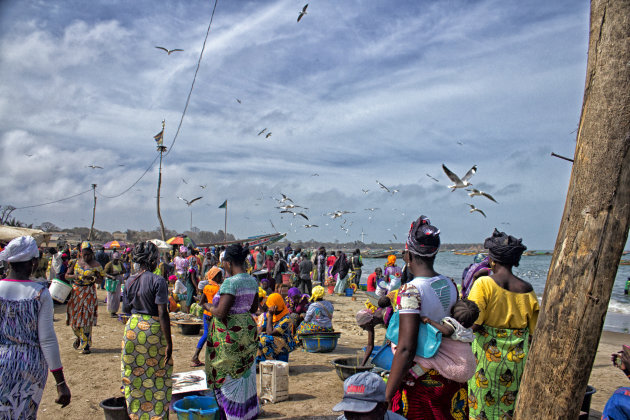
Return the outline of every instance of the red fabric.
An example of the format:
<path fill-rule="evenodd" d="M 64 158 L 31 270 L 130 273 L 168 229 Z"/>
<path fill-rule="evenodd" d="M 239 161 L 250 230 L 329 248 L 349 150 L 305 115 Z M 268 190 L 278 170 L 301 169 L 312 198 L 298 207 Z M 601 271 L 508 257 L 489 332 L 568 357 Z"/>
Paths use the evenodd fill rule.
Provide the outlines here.
<path fill-rule="evenodd" d="M 465 383 L 454 382 L 443 377 L 433 370 L 431 370 L 416 380 L 412 386 L 406 384 L 394 395 L 392 410 L 410 420 L 468 420 L 467 387 Z"/>
<path fill-rule="evenodd" d="M 333 255 L 327 257 L 326 263 L 328 267 L 329 267 L 333 266 L 337 258 Z"/>
<path fill-rule="evenodd" d="M 376 273 L 373 273 L 369 275 L 367 281 L 367 291 L 370 292 L 375 292 L 376 290 Z"/>

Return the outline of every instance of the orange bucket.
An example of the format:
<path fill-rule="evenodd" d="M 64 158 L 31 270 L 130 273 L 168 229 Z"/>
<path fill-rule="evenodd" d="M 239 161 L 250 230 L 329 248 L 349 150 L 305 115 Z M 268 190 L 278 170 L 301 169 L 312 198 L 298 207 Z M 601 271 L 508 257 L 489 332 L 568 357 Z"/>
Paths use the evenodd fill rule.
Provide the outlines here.
<path fill-rule="evenodd" d="M 334 285 L 331 285 L 327 287 L 327 291 L 329 295 L 332 295 L 334 292 Z"/>

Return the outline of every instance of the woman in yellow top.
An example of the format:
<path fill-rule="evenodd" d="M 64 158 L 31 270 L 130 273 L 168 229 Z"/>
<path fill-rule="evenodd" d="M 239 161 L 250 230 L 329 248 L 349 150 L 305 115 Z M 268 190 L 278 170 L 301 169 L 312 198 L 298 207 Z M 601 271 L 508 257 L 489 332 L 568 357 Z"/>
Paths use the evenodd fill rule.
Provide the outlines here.
<path fill-rule="evenodd" d="M 488 419 L 511 418 L 529 347 L 530 337 L 535 328 L 539 311 L 539 304 L 531 284 L 515 276 L 512 272 L 512 266 L 518 266 L 522 254 L 526 249 L 521 240 L 508 235 L 495 229 L 491 237 L 485 240 L 484 246 L 489 249 L 490 266 L 493 275 L 480 277 L 473 285 L 468 298 L 476 303 L 481 311 L 474 327 L 475 337 L 472 347 L 477 363 L 475 376 L 468 383 L 469 418 L 474 419 L 480 418 Z"/>
<path fill-rule="evenodd" d="M 82 350 L 82 354 L 89 354 L 92 341 L 91 331 L 93 326 L 97 324 L 97 311 L 98 307 L 97 300 L 96 288 L 95 284 L 100 284 L 105 275 L 104 271 L 100 264 L 94 259 L 94 254 L 90 242 L 83 242 L 81 245 L 81 256 L 72 267 L 69 268 L 66 278 L 72 280 L 73 286 L 70 299 L 67 306 L 67 312 L 68 316 L 66 324 L 71 326 L 76 337 L 73 347 L 78 350 Z"/>
<path fill-rule="evenodd" d="M 203 307 L 205 303 L 213 304 L 213 300 L 220 288 L 220 286 L 223 281 L 223 277 L 221 269 L 215 266 L 208 270 L 205 277 L 208 282 L 208 284 L 204 286 L 199 305 Z M 204 332 L 198 343 L 197 347 L 193 356 L 191 367 L 197 367 L 204 366 L 204 363 L 200 361 L 199 356 L 205 342 L 206 342 L 208 335 L 210 320 L 212 314 L 209 310 L 204 310 L 203 320 L 204 322 Z"/>

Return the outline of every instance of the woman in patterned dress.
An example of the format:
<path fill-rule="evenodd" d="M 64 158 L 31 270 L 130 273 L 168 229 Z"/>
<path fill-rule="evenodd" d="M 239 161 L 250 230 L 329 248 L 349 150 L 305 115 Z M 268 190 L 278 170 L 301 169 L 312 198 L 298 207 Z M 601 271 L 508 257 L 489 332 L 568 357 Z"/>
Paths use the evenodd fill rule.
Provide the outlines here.
<path fill-rule="evenodd" d="M 70 299 L 67 306 L 67 312 L 68 316 L 66 324 L 71 326 L 76 337 L 73 347 L 78 350 L 82 350 L 82 354 L 90 354 L 92 341 L 92 327 L 97 325 L 98 306 L 96 290 L 96 284 L 100 284 L 102 280 L 106 275 L 100 264 L 95 260 L 92 245 L 88 242 L 81 243 L 81 256 L 72 267 L 69 268 L 66 278 L 73 280 L 73 288 Z"/>
<path fill-rule="evenodd" d="M 259 409 L 256 388 L 255 358 L 257 349 L 256 332 L 256 323 L 252 315 L 258 309 L 258 284 L 255 278 L 246 273 L 245 261 L 249 253 L 248 249 L 238 244 L 228 246 L 225 252 L 222 264 L 227 276 L 213 300 L 212 304 L 204 303 L 204 308 L 212 314 L 209 330 L 208 343 L 206 347 L 206 372 L 208 387 L 214 389 L 215 397 L 224 417 L 228 419 L 252 419 L 258 417 Z"/>
<path fill-rule="evenodd" d="M 414 277 L 412 281 L 400 287 L 396 301 L 396 307 L 399 314 L 399 341 L 394 357 L 388 382 L 386 395 L 392 410 L 410 419 L 463 420 L 468 418 L 466 384 L 453 381 L 442 376 L 435 370 L 431 369 L 419 376 L 415 374 L 414 358 L 416 354 L 419 328 L 423 316 L 437 322 L 451 314 L 451 310 L 458 298 L 458 291 L 453 281 L 434 270 L 434 261 L 440 245 L 439 231 L 425 216 L 421 216 L 411 225 L 406 244 L 409 254 L 409 268 Z"/>
<path fill-rule="evenodd" d="M 168 304 L 168 287 L 165 279 L 153 273 L 158 263 L 159 255 L 157 247 L 151 242 L 136 244 L 132 261 L 140 266 L 140 271 L 126 279 L 123 312 L 132 314 L 125 327 L 122 351 L 122 380 L 129 417 L 133 420 L 168 418 L 169 405 L 171 400 L 173 363 L 172 356 L 172 343 Z"/>
<path fill-rule="evenodd" d="M 6 278 L 0 281 L 0 359 L 0 419 L 35 419 L 50 369 L 55 379 L 58 397 L 55 402 L 65 407 L 70 403 L 71 395 L 64 378 L 57 340 L 53 325 L 53 302 L 48 290 L 41 284 L 30 280 L 31 273 L 37 268 L 39 252 L 35 240 L 28 235 L 12 240 L 0 254 L 0 261 L 8 262 L 9 270 Z"/>
<path fill-rule="evenodd" d="M 258 351 L 256 361 L 258 362 L 266 360 L 277 360 L 282 355 L 286 355 L 296 348 L 296 343 L 294 337 L 294 332 L 293 323 L 290 316 L 289 310 L 286 306 L 285 301 L 279 293 L 274 293 L 267 297 L 267 311 L 264 315 L 263 323 L 258 327 L 259 331 L 259 336 Z"/>

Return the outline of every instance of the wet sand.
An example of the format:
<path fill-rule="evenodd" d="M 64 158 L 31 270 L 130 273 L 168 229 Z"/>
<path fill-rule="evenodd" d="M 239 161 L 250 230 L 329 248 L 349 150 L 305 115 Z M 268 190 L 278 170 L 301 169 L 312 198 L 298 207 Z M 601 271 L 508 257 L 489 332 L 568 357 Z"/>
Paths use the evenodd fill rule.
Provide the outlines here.
<path fill-rule="evenodd" d="M 99 402 L 110 397 L 120 396 L 120 348 L 124 326 L 108 314 L 104 302 L 105 292 L 99 290 L 99 313 L 98 326 L 94 327 L 92 355 L 82 355 L 71 347 L 74 337 L 70 327 L 65 325 L 65 305 L 55 305 L 55 329 L 59 340 L 62 360 L 67 381 L 72 393 L 72 403 L 64 409 L 54 403 L 56 396 L 54 378 L 50 374 L 39 411 L 39 419 L 84 418 L 99 419 L 104 417 L 103 411 L 99 406 Z M 357 311 L 362 308 L 367 297 L 360 291 L 354 302 L 348 297 L 328 297 L 335 305 L 334 323 L 335 330 L 342 332 L 337 348 L 333 353 L 308 353 L 298 349 L 290 354 L 290 364 L 289 401 L 264 405 L 261 418 L 326 419 L 336 419 L 339 413 L 333 413 L 332 408 L 343 397 L 343 385 L 330 362 L 335 358 L 355 355 L 366 343 L 366 335 L 356 324 L 354 317 Z M 598 419 L 607 399 L 617 387 L 630 385 L 622 372 L 610 364 L 610 354 L 619 350 L 622 344 L 630 344 L 630 334 L 603 332 L 589 383 L 597 389 L 591 405 L 593 419 Z M 173 336 L 175 373 L 198 369 L 190 367 L 190 360 L 200 336 L 183 336 L 177 327 L 173 327 Z M 377 330 L 376 344 L 384 338 L 385 330 L 381 328 Z M 171 419 L 177 417 L 172 413 Z"/>

